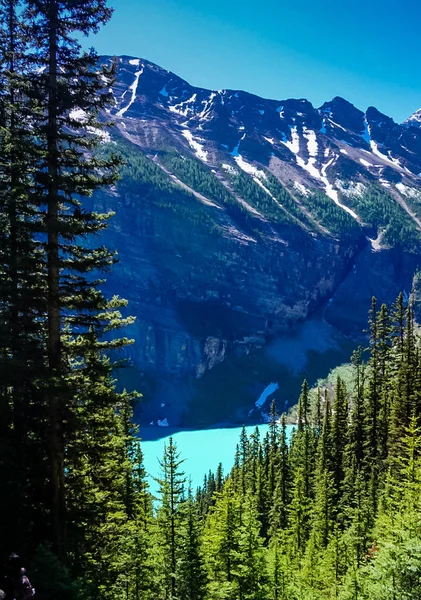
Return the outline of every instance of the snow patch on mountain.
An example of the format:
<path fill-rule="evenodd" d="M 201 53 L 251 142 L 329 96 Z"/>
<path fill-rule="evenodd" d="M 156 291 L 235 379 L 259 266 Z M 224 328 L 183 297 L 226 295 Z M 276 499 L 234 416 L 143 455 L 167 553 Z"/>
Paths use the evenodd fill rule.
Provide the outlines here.
<path fill-rule="evenodd" d="M 210 110 L 212 107 L 213 101 L 217 94 L 213 92 L 210 95 L 208 100 L 203 100 L 202 103 L 204 106 L 203 110 L 198 114 L 198 116 L 201 120 L 205 120 L 209 119 L 210 115 Z"/>
<path fill-rule="evenodd" d="M 131 92 L 131 98 L 129 102 L 126 107 L 124 107 L 117 112 L 116 116 L 120 118 L 122 117 L 133 104 L 135 101 L 136 97 L 136 93 L 138 86 L 140 77 L 143 72 L 144 68 L 143 66 L 136 72 L 135 73 L 135 78 L 133 84 L 128 88 Z"/>
<path fill-rule="evenodd" d="M 221 167 L 229 173 L 232 174 L 236 174 L 237 172 L 235 168 L 231 165 L 226 163 L 222 163 Z"/>
<path fill-rule="evenodd" d="M 279 141 L 281 141 L 293 154 L 298 154 L 298 153 L 300 149 L 300 137 L 298 133 L 297 128 L 295 125 L 294 127 L 290 127 L 290 134 L 291 138 L 292 139 L 288 140 L 283 133 L 283 139 Z"/>
<path fill-rule="evenodd" d="M 129 59 L 129 64 L 133 66 L 137 66 L 137 68 L 140 64 L 140 59 L 131 59 L 130 61 Z"/>
<path fill-rule="evenodd" d="M 329 119 L 328 119 L 332 127 L 341 129 L 342 130 L 347 133 L 347 132 L 346 128 L 345 128 L 331 119 L 330 117 Z"/>
<path fill-rule="evenodd" d="M 314 131 L 303 128 L 303 135 L 307 141 L 307 150 L 309 155 L 309 159 L 307 163 L 305 162 L 303 158 L 297 155 L 296 158 L 297 164 L 302 168 L 306 170 L 313 178 L 318 179 L 322 179 L 319 171 L 315 165 L 317 157 L 318 151 L 318 147 L 316 135 Z"/>
<path fill-rule="evenodd" d="M 99 128 L 91 127 L 87 127 L 87 131 L 91 134 L 98 137 L 100 141 L 100 143 L 104 144 L 105 143 L 112 143 L 112 139 L 110 133 L 106 130 Z"/>
<path fill-rule="evenodd" d="M 196 156 L 202 161 L 207 162 L 208 160 L 208 152 L 203 149 L 203 145 L 197 141 L 189 130 L 186 129 L 182 131 L 182 135 L 186 138 L 189 144 L 195 152 Z M 200 139 L 201 142 L 205 140 Z"/>
<path fill-rule="evenodd" d="M 379 150 L 380 145 L 373 140 L 371 140 L 370 144 L 372 152 L 377 156 L 383 160 L 396 166 L 402 170 L 402 166 L 399 160 L 395 159 L 391 156 L 389 151 L 389 156 L 386 155 Z"/>
<path fill-rule="evenodd" d="M 197 99 L 197 95 L 195 92 L 189 99 L 173 106 L 169 106 L 169 111 L 183 116 L 188 118 L 189 113 L 194 113 L 194 104 Z"/>
<path fill-rule="evenodd" d="M 326 195 L 332 199 L 335 203 L 338 206 L 352 216 L 355 220 L 360 221 L 359 217 L 352 209 L 340 202 L 338 192 L 327 178 L 327 169 L 333 165 L 337 161 L 338 155 L 333 156 L 328 162 L 321 166 L 320 171 L 316 166 L 316 161 L 318 149 L 315 132 L 304 128 L 304 135 L 307 140 L 307 147 L 310 157 L 307 163 L 300 156 L 296 155 L 296 161 L 299 166 L 305 170 L 315 179 L 321 181 L 324 186 Z"/>
<path fill-rule="evenodd" d="M 309 194 L 309 189 L 304 186 L 304 185 L 297 181 L 294 182 L 294 187 L 298 192 L 307 197 Z"/>
<path fill-rule="evenodd" d="M 417 189 L 410 187 L 406 185 L 401 182 L 402 183 L 397 183 L 395 187 L 399 190 L 398 191 L 407 197 L 419 201 L 421 201 L 421 191 Z"/>
<path fill-rule="evenodd" d="M 77 122 L 82 126 L 85 126 L 86 132 L 90 134 L 99 138 L 101 143 L 111 143 L 112 139 L 109 131 L 100 127 L 95 127 L 86 125 L 89 120 L 88 114 L 82 109 L 73 109 L 69 114 L 69 118 Z"/>
<path fill-rule="evenodd" d="M 421 108 L 418 110 L 412 115 L 407 119 L 404 121 L 403 125 L 421 127 Z"/>
<path fill-rule="evenodd" d="M 264 171 L 258 169 L 251 164 L 246 161 L 240 154 L 233 157 L 240 169 L 250 175 L 255 179 L 260 180 L 260 178 L 266 179 L 266 175 L 265 175 Z"/>
<path fill-rule="evenodd" d="M 314 131 L 304 128 L 303 130 L 303 134 L 304 136 L 307 140 L 307 147 L 310 157 L 317 157 L 318 153 L 318 148 L 317 137 Z"/>
<path fill-rule="evenodd" d="M 352 197 L 362 197 L 366 190 L 366 186 L 361 182 L 347 181 L 343 181 L 339 179 L 335 179 L 335 185 L 339 192 L 345 196 Z"/>

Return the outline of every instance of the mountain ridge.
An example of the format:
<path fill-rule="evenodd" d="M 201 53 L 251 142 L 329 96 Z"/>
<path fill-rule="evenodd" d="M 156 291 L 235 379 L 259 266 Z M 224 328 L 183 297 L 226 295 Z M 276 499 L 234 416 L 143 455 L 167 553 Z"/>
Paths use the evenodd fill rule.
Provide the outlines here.
<path fill-rule="evenodd" d="M 257 99 L 271 101 L 279 104 L 283 101 L 276 98 L 263 96 L 248 91 L 242 88 L 223 88 L 218 90 L 213 88 L 196 86 L 174 72 L 166 69 L 153 61 L 145 58 L 122 54 L 118 56 L 108 55 L 101 55 L 100 59 L 101 63 L 105 61 L 110 62 L 115 58 L 121 61 L 136 61 L 149 65 L 153 68 L 161 72 L 172 76 L 189 86 L 193 88 L 204 90 L 211 92 L 243 93 L 249 96 Z M 315 106 L 311 101 L 303 97 L 296 97 L 288 98 L 288 100 L 294 100 L 299 101 L 304 100 L 310 104 L 316 110 L 322 110 L 326 104 L 334 103 L 336 101 L 342 101 L 360 113 L 364 114 L 370 109 L 374 109 L 382 115 L 388 116 L 380 111 L 373 105 L 369 105 L 366 111 L 363 110 L 342 96 L 338 95 L 329 100 L 325 101 L 320 107 Z M 418 118 L 421 114 L 421 107 L 400 123 L 389 117 L 388 118 L 393 120 L 395 124 L 401 125 L 405 125 L 414 117 Z"/>

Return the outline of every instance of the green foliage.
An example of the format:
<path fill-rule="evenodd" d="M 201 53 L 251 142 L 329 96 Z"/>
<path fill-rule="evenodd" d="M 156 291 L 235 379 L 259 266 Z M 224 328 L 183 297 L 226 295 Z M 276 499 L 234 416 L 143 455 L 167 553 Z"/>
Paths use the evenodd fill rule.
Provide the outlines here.
<path fill-rule="evenodd" d="M 275 223 L 294 225 L 297 223 L 283 207 L 278 197 L 285 201 L 288 196 L 287 192 L 282 189 L 280 184 L 275 190 L 276 196 L 271 191 L 273 198 L 249 176 L 242 171 L 238 171 L 236 175 L 232 177 L 232 184 L 234 189 L 240 197 L 254 208 L 264 217 L 269 219 Z M 273 180 L 271 180 L 273 188 Z"/>
<path fill-rule="evenodd" d="M 213 218 L 205 206 L 188 191 L 183 189 L 172 180 L 169 174 L 165 173 L 161 167 L 136 148 L 127 142 L 119 141 L 116 146 L 122 160 L 122 164 L 119 169 L 120 178 L 117 186 L 119 194 L 124 198 L 126 203 L 134 204 L 140 209 L 147 209 L 148 204 L 152 203 L 162 210 L 167 210 L 196 226 L 204 226 L 210 235 L 217 230 L 217 219 Z M 109 155 L 115 148 L 105 147 L 100 149 L 100 155 Z M 189 179 L 175 172 L 182 181 L 189 185 Z"/>
<path fill-rule="evenodd" d="M 28 567 L 31 577 L 31 582 L 38 596 L 45 600 L 54 600 L 58 598 L 65 600 L 80 600 L 83 598 L 77 585 L 72 579 L 68 569 L 59 561 L 49 546 L 43 545 L 38 547 Z"/>
<path fill-rule="evenodd" d="M 178 177 L 181 181 L 202 194 L 208 199 L 225 208 L 227 212 L 236 223 L 247 231 L 252 232 L 256 225 L 256 220 L 237 200 L 233 195 L 214 175 L 203 163 L 187 156 L 181 155 L 178 152 L 170 150 L 164 150 L 159 155 L 159 160 L 170 172 Z"/>
<path fill-rule="evenodd" d="M 355 240 L 360 234 L 360 227 L 354 218 L 341 208 L 337 206 L 333 200 L 321 192 L 313 191 L 307 195 L 300 195 L 300 201 L 315 219 L 333 235 L 338 236 L 345 240 Z"/>
<path fill-rule="evenodd" d="M 372 184 L 361 196 L 353 196 L 352 199 L 351 205 L 366 224 L 375 230 L 375 237 L 382 231 L 382 245 L 396 246 L 411 251 L 415 251 L 419 248 L 420 238 L 420 234 L 415 223 L 407 213 L 399 204 L 396 199 L 383 188 Z"/>

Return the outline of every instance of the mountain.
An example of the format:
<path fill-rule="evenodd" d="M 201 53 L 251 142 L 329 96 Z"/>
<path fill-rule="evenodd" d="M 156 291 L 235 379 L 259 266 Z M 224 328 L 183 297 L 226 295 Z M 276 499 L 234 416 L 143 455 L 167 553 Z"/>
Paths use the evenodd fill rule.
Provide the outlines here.
<path fill-rule="evenodd" d="M 270 377 L 285 376 L 286 359 L 267 355 L 267 349 L 318 314 L 322 330 L 313 331 L 315 348 L 325 356 L 324 371 L 337 342 L 323 346 L 319 338 L 328 327 L 331 339 L 337 334 L 351 346 L 364 325 L 372 294 L 384 302 L 391 302 L 401 289 L 410 294 L 414 275 L 421 262 L 421 146 L 420 113 L 416 113 L 401 126 L 372 106 L 364 113 L 339 96 L 317 108 L 305 99 L 269 100 L 238 90 L 210 90 L 194 87 L 176 75 L 144 59 L 123 56 L 118 58 L 118 75 L 113 90 L 116 105 L 104 116 L 114 122 L 109 134 L 104 132 L 104 153 L 117 148 L 125 159 L 121 180 L 114 188 L 96 195 L 91 202 L 116 213 L 104 241 L 118 250 L 120 261 L 108 282 L 109 291 L 125 296 L 138 320 L 129 333 L 136 341 L 131 357 L 136 368 L 123 376 L 145 392 L 144 419 L 198 425 L 225 420 L 243 420 Z M 296 392 L 289 388 L 280 395 L 283 400 Z"/>

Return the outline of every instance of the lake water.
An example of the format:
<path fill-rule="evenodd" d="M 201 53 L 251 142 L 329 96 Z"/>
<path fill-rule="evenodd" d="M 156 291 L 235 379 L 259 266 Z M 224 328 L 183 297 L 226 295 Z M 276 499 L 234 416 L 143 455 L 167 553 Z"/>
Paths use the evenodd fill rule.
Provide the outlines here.
<path fill-rule="evenodd" d="M 144 465 L 149 477 L 149 481 L 153 494 L 157 489 L 157 485 L 153 478 L 161 475 L 158 460 L 162 458 L 164 447 L 168 442 L 171 434 L 180 454 L 180 458 L 186 459 L 181 468 L 187 477 L 191 477 L 193 490 L 202 485 L 204 476 L 211 470 L 215 472 L 218 464 L 222 463 L 225 475 L 229 472 L 233 465 L 236 446 L 239 440 L 242 427 L 226 427 L 220 428 L 192 431 L 164 431 L 160 428 L 164 437 L 157 439 L 143 439 L 142 446 L 144 457 Z M 259 425 L 260 434 L 262 439 L 268 430 L 268 425 Z M 255 426 L 247 426 L 246 431 L 249 436 L 254 430 Z M 289 432 L 293 426 L 288 426 Z M 147 434 L 148 428 L 144 433 Z M 141 428 L 141 437 L 143 432 Z"/>

